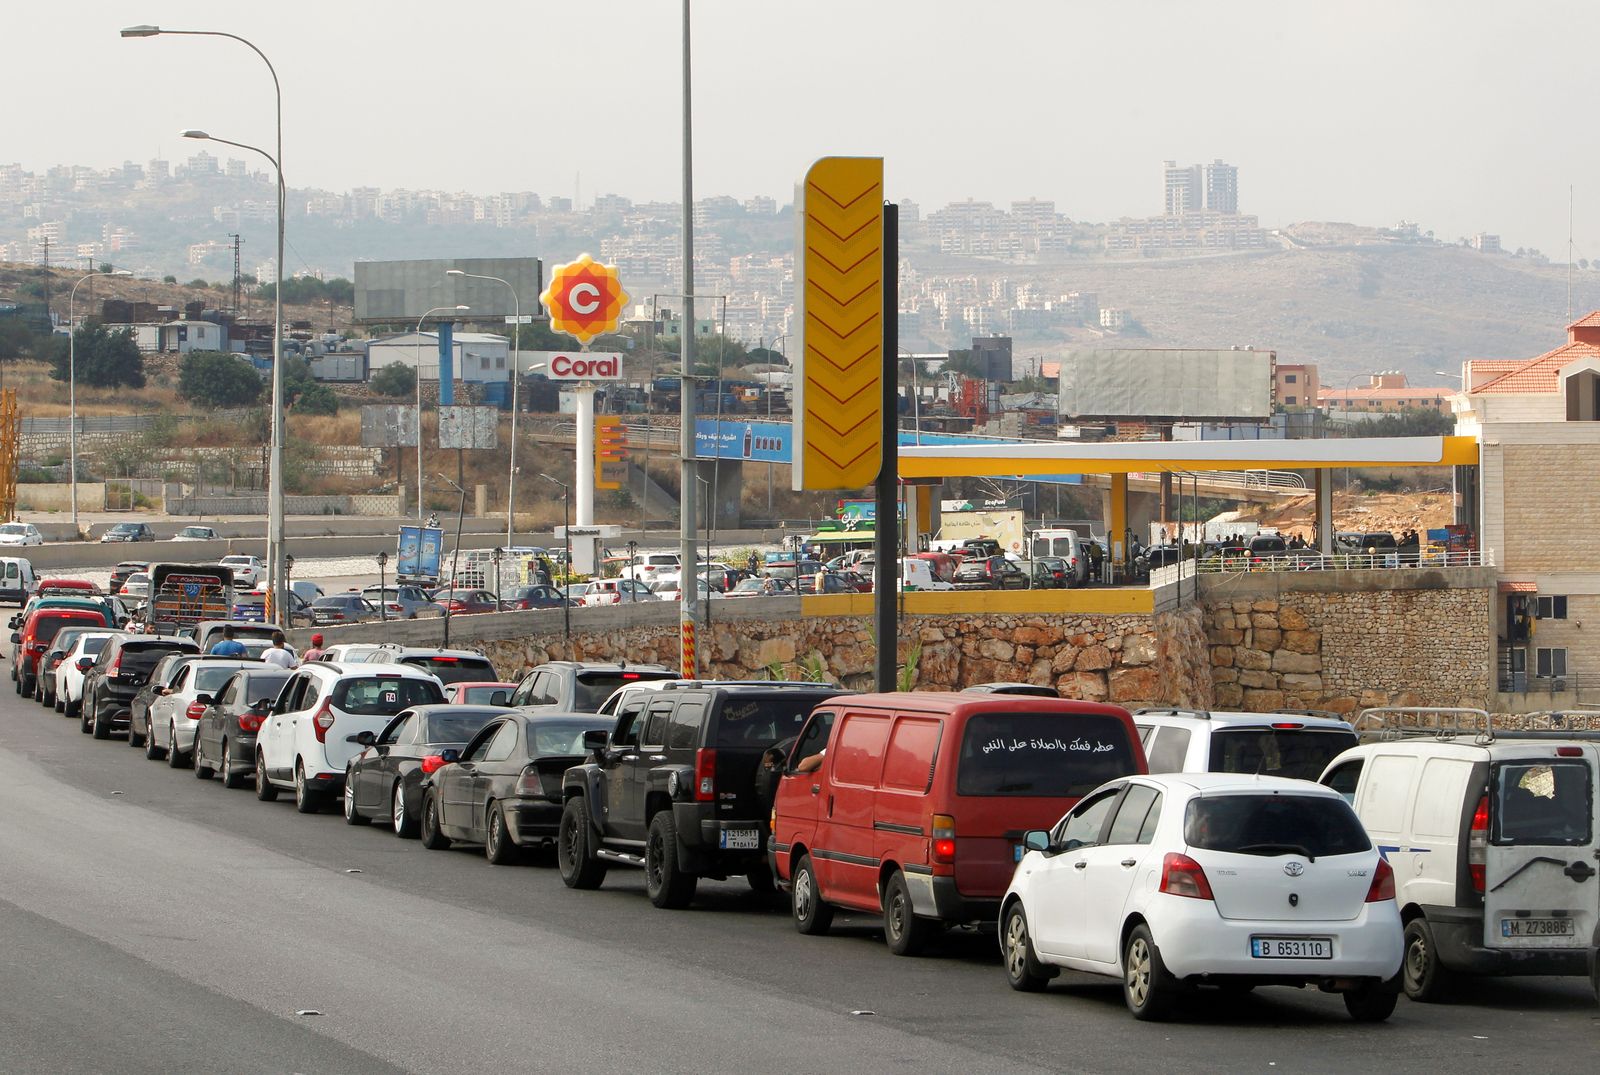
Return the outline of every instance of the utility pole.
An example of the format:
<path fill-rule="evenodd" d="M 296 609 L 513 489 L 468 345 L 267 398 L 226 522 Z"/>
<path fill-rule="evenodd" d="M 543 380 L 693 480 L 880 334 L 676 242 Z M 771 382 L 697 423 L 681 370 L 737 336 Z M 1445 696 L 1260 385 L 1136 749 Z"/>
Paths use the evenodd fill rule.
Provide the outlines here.
<path fill-rule="evenodd" d="M 241 288 L 242 284 L 241 267 L 241 254 L 240 250 L 242 239 L 238 233 L 230 233 L 230 237 L 233 241 L 233 255 L 232 310 L 236 318 L 241 315 Z"/>
<path fill-rule="evenodd" d="M 50 264 L 50 249 L 51 241 L 47 235 L 42 240 L 43 262 L 45 273 L 43 284 L 43 297 L 46 310 L 46 318 L 49 319 L 50 309 L 50 285 L 51 281 Z"/>
<path fill-rule="evenodd" d="M 692 141 L 691 0 L 682 0 L 682 243 L 684 309 L 680 339 L 680 571 L 691 579 L 698 580 L 696 532 L 697 469 L 696 465 L 694 348 L 696 325 L 695 320 L 692 167 Z M 685 587 L 680 587 L 680 667 L 683 677 L 695 678 L 698 666 L 695 626 L 699 600 L 697 580 Z"/>

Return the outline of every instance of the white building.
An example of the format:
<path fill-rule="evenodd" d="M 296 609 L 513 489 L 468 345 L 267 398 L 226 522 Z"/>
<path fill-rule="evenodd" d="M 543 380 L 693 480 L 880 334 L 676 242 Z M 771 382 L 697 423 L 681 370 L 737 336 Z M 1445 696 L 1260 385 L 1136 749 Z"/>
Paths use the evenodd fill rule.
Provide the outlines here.
<path fill-rule="evenodd" d="M 471 383 L 502 382 L 510 380 L 509 339 L 504 336 L 483 333 L 457 332 L 453 334 L 454 380 Z M 412 332 L 373 341 L 369 346 L 369 370 L 374 373 L 395 362 L 416 369 L 421 380 L 436 381 L 439 376 L 439 335 L 435 332 Z"/>

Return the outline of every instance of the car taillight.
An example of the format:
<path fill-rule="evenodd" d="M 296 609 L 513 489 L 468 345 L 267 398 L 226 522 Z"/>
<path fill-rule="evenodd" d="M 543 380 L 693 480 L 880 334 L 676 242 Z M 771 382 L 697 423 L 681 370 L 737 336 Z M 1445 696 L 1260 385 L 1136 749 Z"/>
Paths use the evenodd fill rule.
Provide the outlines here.
<path fill-rule="evenodd" d="M 702 748 L 697 750 L 695 756 L 695 801 L 713 801 L 715 796 L 715 782 L 716 750 Z"/>
<path fill-rule="evenodd" d="M 523 796 L 536 796 L 544 794 L 539 774 L 533 766 L 527 766 L 520 774 L 515 787 L 516 794 Z"/>
<path fill-rule="evenodd" d="M 203 703 L 197 701 L 191 703 L 186 707 L 185 714 L 187 719 L 192 720 L 198 720 L 203 716 L 207 706 Z"/>
<path fill-rule="evenodd" d="M 1207 878 L 1200 864 L 1188 856 L 1180 853 L 1167 853 L 1164 858 L 1159 891 L 1177 896 L 1212 901 L 1213 895 Z"/>
<path fill-rule="evenodd" d="M 420 770 L 425 775 L 430 775 L 447 764 L 446 760 L 440 755 L 430 755 L 423 757 L 420 763 Z"/>
<path fill-rule="evenodd" d="M 258 731 L 264 721 L 264 715 L 248 712 L 238 715 L 238 721 L 239 728 L 242 733 L 253 733 Z"/>
<path fill-rule="evenodd" d="M 1485 892 L 1486 878 L 1486 856 L 1489 822 L 1489 798 L 1487 794 L 1481 796 L 1474 812 L 1469 832 L 1468 855 L 1468 867 L 1474 891 L 1481 896 Z"/>
<path fill-rule="evenodd" d="M 121 654 L 119 653 L 109 666 L 106 674 L 109 676 L 115 676 L 120 674 L 120 670 Z"/>
<path fill-rule="evenodd" d="M 324 702 L 321 708 L 313 715 L 312 720 L 313 729 L 318 742 L 326 742 L 326 735 L 333 725 L 335 718 L 329 702 Z"/>
<path fill-rule="evenodd" d="M 954 816 L 934 814 L 931 821 L 932 843 L 932 854 L 935 862 L 945 864 L 953 864 L 956 854 L 955 823 Z"/>
<path fill-rule="evenodd" d="M 1393 871 L 1388 862 L 1380 856 L 1372 881 L 1365 899 L 1367 903 L 1378 902 L 1395 899 L 1396 891 Z"/>
<path fill-rule="evenodd" d="M 1291 722 L 1276 722 L 1269 725 L 1273 730 L 1298 730 L 1304 727 L 1303 723 Z"/>
<path fill-rule="evenodd" d="M 1583 753 L 1582 747 L 1572 746 L 1563 746 L 1556 749 L 1556 756 L 1561 757 L 1581 757 Z"/>

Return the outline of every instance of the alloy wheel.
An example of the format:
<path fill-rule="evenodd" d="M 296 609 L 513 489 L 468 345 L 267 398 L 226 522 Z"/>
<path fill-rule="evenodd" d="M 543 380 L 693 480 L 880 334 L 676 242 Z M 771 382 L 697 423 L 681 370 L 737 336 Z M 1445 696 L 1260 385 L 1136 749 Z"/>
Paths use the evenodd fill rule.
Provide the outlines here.
<path fill-rule="evenodd" d="M 1126 978 L 1129 995 L 1135 1006 L 1143 1006 L 1149 997 L 1151 974 L 1151 952 L 1141 936 L 1135 939 L 1129 947 L 1127 959 Z"/>

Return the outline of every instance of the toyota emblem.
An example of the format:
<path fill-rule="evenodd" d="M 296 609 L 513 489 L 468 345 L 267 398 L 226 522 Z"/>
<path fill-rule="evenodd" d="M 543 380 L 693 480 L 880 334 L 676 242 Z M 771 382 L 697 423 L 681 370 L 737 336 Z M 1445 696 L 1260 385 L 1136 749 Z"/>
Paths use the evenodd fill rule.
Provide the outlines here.
<path fill-rule="evenodd" d="M 1285 864 L 1283 868 L 1287 876 L 1294 877 L 1298 877 L 1302 875 L 1305 868 L 1304 864 L 1297 861 L 1292 861 Z"/>

